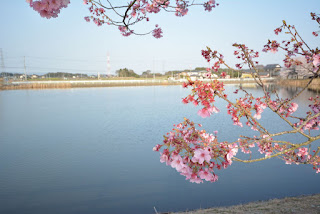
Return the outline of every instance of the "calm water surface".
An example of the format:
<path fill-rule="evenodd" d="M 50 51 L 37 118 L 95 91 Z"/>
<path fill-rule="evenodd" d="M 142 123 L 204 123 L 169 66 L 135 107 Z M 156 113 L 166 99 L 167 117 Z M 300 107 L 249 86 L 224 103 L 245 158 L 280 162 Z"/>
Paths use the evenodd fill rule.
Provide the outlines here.
<path fill-rule="evenodd" d="M 159 212 L 172 211 L 179 211 L 216 206 L 237 204 L 251 201 L 306 194 L 320 193 L 319 177 L 310 166 L 285 165 L 281 160 L 276 159 L 258 163 L 247 164 L 235 163 L 227 169 L 217 172 L 220 181 L 213 183 L 193 184 L 187 181 L 173 169 L 159 162 L 159 154 L 152 151 L 154 145 L 162 142 L 163 136 L 173 125 L 183 121 L 183 117 L 187 117 L 196 122 L 203 123 L 203 128 L 210 132 L 219 130 L 219 140 L 235 140 L 244 131 L 250 135 L 250 130 L 233 127 L 230 117 L 222 110 L 226 103 L 217 103 L 222 112 L 211 118 L 203 119 L 196 115 L 197 108 L 191 105 L 182 105 L 181 98 L 189 93 L 179 86 L 155 87 L 95 88 L 56 90 L 30 90 L 0 91 L 0 213 L 94 213 L 155 213 L 154 206 Z M 275 131 L 287 128 L 285 124 L 275 122 L 269 111 L 264 113 L 262 123 Z M 306 100 L 312 93 L 307 91 L 300 100 L 300 113 L 305 112 Z M 294 93 L 295 89 L 281 89 L 281 95 L 286 96 Z M 249 92 L 262 93 L 254 88 L 247 88 Z M 292 140 L 297 141 L 303 139 L 296 135 Z M 227 86 L 227 90 L 233 91 L 235 86 Z"/>

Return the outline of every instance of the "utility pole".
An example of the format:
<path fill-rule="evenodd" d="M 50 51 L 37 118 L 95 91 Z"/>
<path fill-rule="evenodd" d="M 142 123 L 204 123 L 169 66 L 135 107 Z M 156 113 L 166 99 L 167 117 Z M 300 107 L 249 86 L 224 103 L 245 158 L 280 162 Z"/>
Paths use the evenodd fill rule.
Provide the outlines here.
<path fill-rule="evenodd" d="M 27 80 L 27 76 L 26 69 L 25 56 L 24 57 L 24 66 L 25 78 L 26 82 Z"/>
<path fill-rule="evenodd" d="M 3 74 L 5 78 L 3 79 L 6 79 L 6 72 L 5 68 L 4 59 L 3 55 L 2 48 L 0 48 L 0 52 L 1 62 L 1 69 Z"/>
<path fill-rule="evenodd" d="M 163 59 L 162 64 L 162 71 L 164 75 L 165 72 L 165 61 Z"/>
<path fill-rule="evenodd" d="M 110 62 L 110 56 L 108 52 L 107 55 L 107 76 L 111 76 L 111 72 L 110 67 L 111 69 Z"/>
<path fill-rule="evenodd" d="M 153 58 L 153 78 L 155 82 L 155 60 Z"/>

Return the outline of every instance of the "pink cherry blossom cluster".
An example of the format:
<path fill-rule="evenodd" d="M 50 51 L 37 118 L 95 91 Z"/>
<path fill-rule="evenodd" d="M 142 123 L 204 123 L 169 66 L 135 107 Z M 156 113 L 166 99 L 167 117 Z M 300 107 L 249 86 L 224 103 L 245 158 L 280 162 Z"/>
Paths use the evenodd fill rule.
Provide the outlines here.
<path fill-rule="evenodd" d="M 316 174 L 320 172 L 320 157 L 317 155 L 319 151 L 313 150 L 311 155 L 311 153 L 310 148 L 303 147 L 295 148 L 297 147 L 292 147 L 297 149 L 291 149 L 291 151 L 285 153 L 282 157 L 286 164 L 291 164 L 293 163 L 298 165 L 302 163 L 304 164 L 308 164 L 313 165 L 313 169 L 316 170 Z M 287 145 L 280 145 L 277 143 L 272 143 L 273 139 L 265 135 L 257 142 L 257 144 L 259 148 L 259 152 L 267 157 L 274 153 L 283 151 L 292 148 Z"/>
<path fill-rule="evenodd" d="M 109 1 L 104 5 L 101 1 L 91 0 L 83 0 L 84 4 L 89 6 L 90 15 L 83 18 L 88 22 L 93 21 L 98 26 L 105 24 L 117 26 L 123 36 L 128 36 L 133 34 L 140 35 L 152 34 L 156 38 L 162 38 L 162 28 L 157 27 L 149 32 L 140 34 L 132 30 L 132 26 L 144 20 L 149 21 L 150 19 L 148 15 L 153 13 L 156 14 L 163 10 L 167 12 L 174 12 L 176 16 L 186 16 L 190 7 L 202 5 L 206 11 L 210 12 L 214 8 L 219 5 L 213 0 L 198 2 L 197 3 L 186 0 L 176 0 L 173 4 L 174 0 L 131 0 L 128 4 L 120 5 L 122 3 L 113 3 Z M 63 7 L 67 7 L 71 0 L 26 0 L 27 3 L 43 17 L 50 18 L 56 18 Z"/>
<path fill-rule="evenodd" d="M 236 103 L 229 102 L 227 106 L 228 111 L 227 112 L 232 118 L 233 124 L 238 126 L 243 127 L 243 125 L 240 121 L 241 118 L 246 118 L 247 120 L 246 125 L 250 127 L 251 127 L 252 130 L 258 131 L 257 126 L 257 120 L 261 119 L 261 115 L 263 111 L 267 106 L 266 102 L 264 101 L 267 97 L 261 97 L 255 98 L 250 94 L 246 93 L 244 97 L 239 98 L 236 102 Z M 253 116 L 251 114 L 255 113 Z"/>
<path fill-rule="evenodd" d="M 164 137 L 163 145 L 158 144 L 152 149 L 155 151 L 160 152 L 160 162 L 165 163 L 175 169 L 189 181 L 195 183 L 202 183 L 203 180 L 213 182 L 218 181 L 218 176 L 215 174 L 214 169 L 219 169 L 226 168 L 232 164 L 232 158 L 238 153 L 238 149 L 236 144 L 230 144 L 226 142 L 218 142 L 216 136 L 209 134 L 204 130 L 197 130 L 194 123 L 187 119 L 185 119 L 183 123 L 178 124 L 175 128 Z"/>
<path fill-rule="evenodd" d="M 288 99 L 279 99 L 275 100 L 270 100 L 269 105 L 270 109 L 271 109 L 275 112 L 276 112 L 280 115 L 287 117 L 288 117 L 293 114 L 293 113 L 297 111 L 298 107 L 298 104 L 293 102 L 290 103 Z"/>
<path fill-rule="evenodd" d="M 261 51 L 266 52 L 271 51 L 269 52 L 274 53 L 278 52 L 278 48 L 280 47 L 280 44 L 276 41 L 275 40 L 271 41 L 269 40 L 267 44 L 265 45 L 263 50 Z M 276 31 L 276 35 L 278 35 L 279 32 L 282 32 L 280 31 Z"/>
<path fill-rule="evenodd" d="M 183 99 L 182 102 L 185 104 L 191 102 L 196 106 L 200 104 L 204 107 L 198 111 L 198 115 L 204 118 L 207 117 L 211 116 L 213 112 L 217 113 L 221 110 L 214 106 L 215 98 L 219 93 L 221 97 L 222 96 L 223 96 L 224 87 L 223 83 L 216 80 L 215 80 L 210 83 L 204 83 L 200 81 L 197 81 L 193 82 L 189 79 L 188 83 L 183 83 L 183 87 L 187 88 L 187 87 L 191 86 L 192 88 L 192 93 Z"/>
<path fill-rule="evenodd" d="M 313 165 L 313 169 L 316 170 L 316 173 L 320 173 L 320 156 L 316 153 L 320 151 L 312 150 L 313 154 L 311 154 L 310 148 L 302 147 L 301 147 L 297 149 L 286 153 L 285 154 L 283 159 L 285 160 L 286 164 L 291 164 L 293 163 L 298 165 L 302 163 L 305 164 L 309 164 Z"/>
<path fill-rule="evenodd" d="M 175 15 L 178 16 L 182 17 L 183 16 L 187 15 L 188 11 L 188 5 L 186 1 L 182 1 L 176 0 L 176 2 L 177 6 L 175 10 L 176 10 Z"/>
<path fill-rule="evenodd" d="M 255 144 L 257 144 L 259 153 L 266 155 L 264 157 L 269 157 L 273 154 L 287 150 L 291 150 L 284 153 L 281 158 L 285 161 L 286 164 L 291 164 L 293 163 L 299 165 L 300 163 L 313 165 L 313 169 L 318 173 L 320 172 L 320 156 L 318 155 L 319 151 L 313 150 L 311 153 L 310 148 L 303 147 L 299 147 L 291 145 L 274 143 L 272 138 L 267 135 L 263 135 L 260 137 L 254 137 L 254 139 L 238 139 L 239 147 L 243 153 L 250 154 L 252 153 L 251 148 L 255 147 Z"/>
<path fill-rule="evenodd" d="M 242 88 L 235 90 L 236 95 L 240 90 L 244 95 L 234 101 L 230 100 L 225 92 L 223 83 L 215 79 L 208 83 L 190 80 L 182 84 L 184 88 L 191 87 L 191 94 L 181 100 L 184 104 L 192 103 L 196 106 L 203 106 L 197 113 L 202 117 L 209 117 L 214 113 L 220 112 L 215 105 L 216 100 L 221 99 L 227 102 L 227 111 L 235 125 L 243 127 L 243 122 L 253 130 L 258 131 L 260 135 L 251 137 L 241 135 L 239 139 L 232 143 L 224 142 L 218 143 L 216 136 L 208 134 L 203 130 L 196 130 L 194 123 L 186 119 L 164 137 L 164 143 L 155 147 L 155 152 L 163 149 L 159 160 L 174 168 L 192 182 L 200 183 L 204 180 L 214 182 L 217 178 L 213 169 L 227 168 L 234 160 L 247 163 L 259 161 L 274 157 L 282 158 L 287 164 L 311 164 L 318 174 L 320 170 L 320 148 L 311 151 L 311 143 L 320 139 L 318 132 L 312 137 L 310 130 L 318 130 L 320 125 L 320 97 L 311 98 L 310 110 L 305 118 L 298 117 L 294 115 L 299 106 L 293 100 L 295 96 L 291 98 L 280 98 L 276 92 L 267 92 L 256 68 L 258 53 L 241 44 L 233 44 L 238 49 L 233 53 L 243 63 L 235 65 L 240 70 L 244 64 L 254 70 L 256 82 L 264 89 L 264 96 L 256 98 Z M 312 50 L 299 35 L 294 26 L 288 25 L 284 21 L 282 26 L 274 31 L 276 35 L 285 32 L 291 36 L 290 40 L 279 43 L 275 40 L 269 41 L 264 47 L 264 52 L 277 52 L 279 48 L 286 52 L 285 61 L 286 66 L 293 65 L 302 65 L 301 61 L 291 58 L 297 55 L 302 55 L 313 68 L 314 75 L 311 80 L 320 75 L 320 52 L 318 48 Z M 260 121 L 262 114 L 267 107 L 293 129 L 272 133 L 263 126 Z M 201 52 L 207 62 L 214 61 L 214 65 L 206 70 L 209 71 L 213 70 L 217 71 L 222 64 L 231 69 L 225 62 L 222 54 L 207 48 Z M 304 143 L 296 144 L 283 140 L 274 140 L 279 136 L 289 135 L 298 133 L 308 138 Z M 235 157 L 239 149 L 250 156 L 246 161 Z M 253 147 L 265 157 L 251 160 L 251 156 Z M 314 18 L 319 23 L 320 19 Z"/>
<path fill-rule="evenodd" d="M 316 54 L 313 54 L 313 64 L 314 68 L 313 71 L 314 73 L 319 74 L 320 66 L 320 52 Z"/>
<path fill-rule="evenodd" d="M 319 25 L 320 23 L 320 18 L 319 14 L 311 13 L 312 20 L 315 20 Z M 315 31 L 311 33 L 316 37 L 320 34 L 318 34 L 320 31 Z"/>
<path fill-rule="evenodd" d="M 255 65 L 253 64 L 258 64 L 258 61 L 253 61 L 254 58 L 258 58 L 260 53 L 248 48 L 246 45 L 242 44 L 235 43 L 234 45 L 233 43 L 233 47 L 235 47 L 239 50 L 234 51 L 234 56 L 235 54 L 236 58 L 242 60 L 242 63 L 236 64 L 236 66 L 238 69 L 242 69 L 243 65 L 246 64 L 251 68 Z"/>
<path fill-rule="evenodd" d="M 205 12 L 206 11 L 210 11 L 208 12 L 213 11 L 211 10 L 217 6 L 219 6 L 219 4 L 214 1 L 216 0 L 211 0 L 209 1 L 204 3 Z"/>
<path fill-rule="evenodd" d="M 217 98 L 225 99 L 229 102 L 226 107 L 228 111 L 227 112 L 231 117 L 234 125 L 238 126 L 243 127 L 241 120 L 242 117 L 247 119 L 246 125 L 257 131 L 258 129 L 257 124 L 257 120 L 261 119 L 261 115 L 263 111 L 268 105 L 273 111 L 278 113 L 283 116 L 288 117 L 298 110 L 298 104 L 281 99 L 271 100 L 269 96 L 254 98 L 252 94 L 245 93 L 244 97 L 237 99 L 235 103 L 227 100 L 228 95 L 224 93 L 224 86 L 222 82 L 215 80 L 209 83 L 205 83 L 201 81 L 190 81 L 183 83 L 183 88 L 192 87 L 191 94 L 181 100 L 185 104 L 192 103 L 196 106 L 201 105 L 204 107 L 198 111 L 198 115 L 204 118 L 206 117 L 210 117 L 214 112 L 217 113 L 220 111 L 214 104 Z"/>
<path fill-rule="evenodd" d="M 133 32 L 133 31 L 128 29 L 127 27 L 123 26 L 119 26 L 118 28 L 123 36 L 130 36 Z"/>
<path fill-rule="evenodd" d="M 310 97 L 309 100 L 313 103 L 309 105 L 311 111 L 307 112 L 307 116 L 308 115 L 305 119 L 301 119 L 299 122 L 294 125 L 297 127 L 303 125 L 303 129 L 306 130 L 319 130 L 320 122 L 320 100 L 319 96 L 315 96 L 317 97 Z"/>
<path fill-rule="evenodd" d="M 163 33 L 161 28 L 159 28 L 156 26 L 157 27 L 153 30 L 152 35 L 156 38 L 161 38 L 162 37 L 162 33 Z"/>
<path fill-rule="evenodd" d="M 88 22 L 90 22 L 91 19 L 97 26 L 103 26 L 101 25 L 105 24 L 105 20 L 108 20 L 107 16 L 105 14 L 105 9 L 101 7 L 98 7 L 94 4 L 93 4 L 89 7 L 89 11 L 95 16 L 87 16 L 83 18 Z M 84 0 L 84 4 L 89 4 L 90 0 Z M 110 24 L 109 22 L 106 23 Z"/>
<path fill-rule="evenodd" d="M 140 34 L 131 29 L 133 25 L 144 20 L 149 22 L 149 14 L 156 14 L 163 10 L 170 12 L 175 12 L 175 16 L 183 16 L 187 15 L 188 11 L 191 6 L 199 5 L 203 5 L 206 11 L 210 11 L 218 5 L 214 0 L 205 1 L 202 3 L 198 3 L 190 2 L 186 0 L 177 0 L 173 4 L 174 0 L 135 0 L 131 1 L 128 5 L 114 5 L 108 1 L 108 6 L 104 5 L 99 1 L 89 0 L 83 0 L 84 4 L 89 5 L 89 10 L 92 15 L 85 17 L 85 21 L 92 20 L 99 26 L 106 24 L 113 25 L 117 26 L 123 36 L 128 36 L 133 34 L 142 35 L 151 33 L 155 38 L 162 38 L 162 28 L 157 27 L 148 33 Z"/>
<path fill-rule="evenodd" d="M 240 139 L 238 139 L 239 147 L 240 147 L 242 152 L 246 154 L 250 154 L 252 153 L 251 148 L 255 147 L 255 143 L 247 143 L 249 142 L 245 139 L 238 138 Z"/>
<path fill-rule="evenodd" d="M 320 19 L 319 14 L 318 14 L 311 12 L 310 14 L 312 18 L 312 20 L 316 20 L 318 23 L 319 25 L 320 23 Z"/>
<path fill-rule="evenodd" d="M 60 12 L 60 11 L 62 8 L 66 8 L 70 2 L 70 0 L 40 0 L 36 1 L 32 0 L 26 0 L 30 5 L 35 11 L 39 12 L 40 16 L 48 19 L 52 18 L 56 18 Z"/>
<path fill-rule="evenodd" d="M 210 69 L 209 67 L 209 71 L 211 69 L 216 72 L 217 72 L 221 65 L 225 63 L 223 59 L 224 59 L 224 56 L 216 51 L 212 51 L 208 46 L 207 49 L 208 50 L 203 50 L 201 51 L 202 55 L 207 61 L 207 62 L 211 62 L 211 60 L 215 60 L 212 67 Z"/>
<path fill-rule="evenodd" d="M 272 137 L 271 139 L 268 135 L 264 135 L 260 138 L 261 139 L 257 141 L 258 148 L 259 148 L 258 150 L 261 154 L 265 154 L 266 157 L 271 155 L 275 149 L 272 144 Z"/>
<path fill-rule="evenodd" d="M 284 65 L 288 68 L 292 67 L 290 66 L 300 65 L 303 63 L 295 58 L 299 55 L 304 57 L 307 63 L 313 63 L 314 67 L 313 72 L 315 76 L 319 75 L 318 73 L 320 61 L 319 59 L 320 53 L 319 49 L 311 50 L 309 47 L 301 37 L 296 29 L 294 25 L 289 25 L 283 20 L 283 25 L 278 28 L 277 27 L 274 31 L 276 35 L 283 32 L 292 36 L 289 40 L 283 40 L 281 44 L 274 40 L 268 42 L 264 47 L 263 52 L 268 52 L 269 51 L 273 53 L 277 52 L 279 48 L 285 51 L 286 55 L 284 60 Z M 320 17 L 314 13 L 311 13 L 311 18 L 319 23 Z M 318 32 L 313 32 L 313 36 L 318 36 Z"/>

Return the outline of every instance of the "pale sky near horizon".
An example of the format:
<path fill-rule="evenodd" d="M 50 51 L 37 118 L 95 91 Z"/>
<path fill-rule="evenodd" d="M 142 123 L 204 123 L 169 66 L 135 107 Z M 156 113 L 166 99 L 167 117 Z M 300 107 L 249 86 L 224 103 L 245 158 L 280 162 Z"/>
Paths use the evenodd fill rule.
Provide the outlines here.
<path fill-rule="evenodd" d="M 231 0 L 219 0 L 220 5 L 210 13 L 204 11 L 202 7 L 191 8 L 188 15 L 182 18 L 164 12 L 151 16 L 149 27 L 144 22 L 136 26 L 136 30 L 141 29 L 150 29 L 158 23 L 164 32 L 164 38 L 156 39 L 151 36 L 137 36 L 123 37 L 115 27 L 109 26 L 98 27 L 94 24 L 86 22 L 83 17 L 89 15 L 87 7 L 82 0 L 72 0 L 69 6 L 61 10 L 58 19 L 44 19 L 23 0 L 2 0 L 0 11 L 0 48 L 2 48 L 6 72 L 23 72 L 23 59 L 25 55 L 28 74 L 34 73 L 39 74 L 50 72 L 63 72 L 96 74 L 107 72 L 107 52 L 110 56 L 111 73 L 120 68 L 130 68 L 140 75 L 143 71 L 150 70 L 161 73 L 170 70 L 194 69 L 196 67 L 208 65 L 201 55 L 201 50 L 208 46 L 223 53 L 227 62 L 233 65 L 238 62 L 233 55 L 234 48 L 232 46 L 233 42 L 244 43 L 249 47 L 261 52 L 268 39 L 276 39 L 280 40 L 285 36 L 275 36 L 273 30 L 281 25 L 284 19 L 290 24 L 294 24 L 305 40 L 314 48 L 319 45 L 319 37 L 315 38 L 311 35 L 312 31 L 319 30 L 315 22 L 310 20 L 310 12 L 320 13 L 320 0 L 309 0 L 305 1 L 291 0 L 247 0 L 243 1 Z M 268 54 L 260 53 L 259 63 L 263 65 L 277 63 L 282 65 L 283 53 Z"/>

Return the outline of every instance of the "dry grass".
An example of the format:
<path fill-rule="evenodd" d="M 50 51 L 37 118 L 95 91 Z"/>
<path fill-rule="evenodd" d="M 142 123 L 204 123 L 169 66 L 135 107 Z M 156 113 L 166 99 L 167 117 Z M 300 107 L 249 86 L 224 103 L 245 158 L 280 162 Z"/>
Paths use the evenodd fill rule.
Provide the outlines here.
<path fill-rule="evenodd" d="M 267 201 L 251 202 L 252 203 L 238 205 L 227 207 L 218 207 L 214 208 L 191 211 L 176 213 L 177 214 L 220 214 L 224 213 L 243 214 L 249 213 L 252 214 L 268 214 L 272 213 L 279 214 L 277 213 L 286 214 L 320 214 L 320 194 L 316 195 L 286 198 L 282 199 L 275 199 Z"/>
<path fill-rule="evenodd" d="M 181 82 L 171 82 L 164 80 L 152 82 L 135 82 L 125 81 L 125 80 L 122 82 L 110 82 L 106 81 L 106 82 L 87 81 L 81 82 L 82 81 L 75 82 L 77 81 L 68 82 L 70 81 L 61 82 L 57 82 L 53 81 L 49 83 L 48 82 L 44 82 L 38 81 L 37 83 L 30 81 L 32 82 L 22 84 L 0 85 L 0 89 L 6 90 L 29 89 L 58 89 L 68 88 L 91 87 L 109 87 L 138 86 L 142 86 L 165 85 L 180 85 L 183 83 Z M 230 80 L 223 82 L 226 84 L 243 83 L 254 83 L 254 80 L 244 79 L 240 79 L 242 80 Z"/>
<path fill-rule="evenodd" d="M 71 84 L 69 83 L 52 83 L 48 84 L 44 83 L 31 83 L 29 84 L 11 85 L 3 85 L 2 88 L 4 90 L 9 90 L 26 89 L 41 89 L 58 88 L 71 88 Z"/>
<path fill-rule="evenodd" d="M 56 83 L 52 82 L 54 83 L 31 83 L 27 84 L 11 85 L 4 85 L 0 88 L 3 90 L 9 90 L 30 89 L 55 89 L 72 88 L 76 88 L 97 87 L 112 87 L 139 86 L 143 86 L 162 85 L 178 85 L 182 84 L 180 83 L 156 82 L 152 83 L 153 82 L 141 83 L 103 83 L 85 83 L 87 84 L 81 83 L 67 83 L 69 82 L 63 83 Z"/>
<path fill-rule="evenodd" d="M 309 79 L 304 79 L 302 80 L 281 80 L 277 83 L 280 85 L 288 86 L 301 87 L 305 87 L 309 81 Z M 316 78 L 318 79 L 314 79 L 312 82 L 308 87 L 308 89 L 316 91 L 319 91 L 320 89 L 320 79 Z"/>

